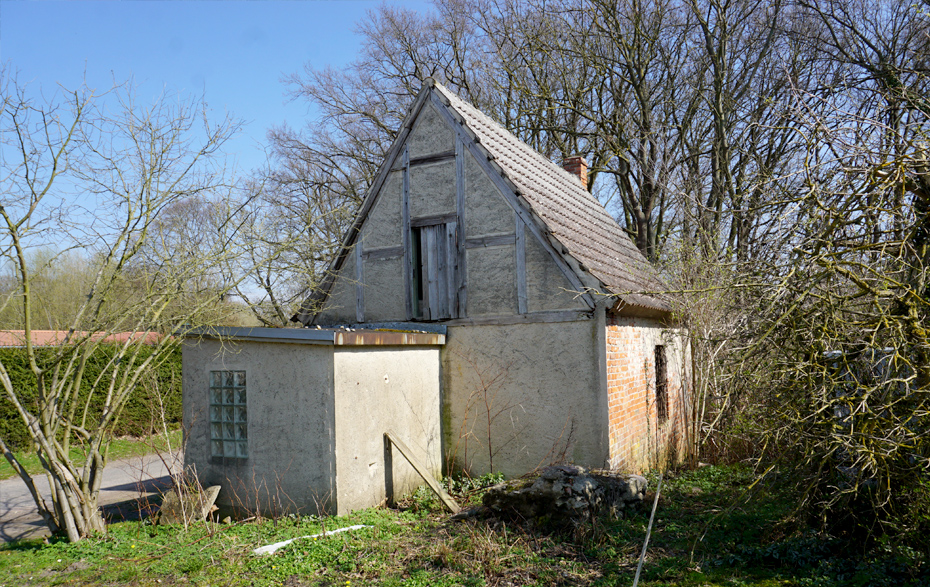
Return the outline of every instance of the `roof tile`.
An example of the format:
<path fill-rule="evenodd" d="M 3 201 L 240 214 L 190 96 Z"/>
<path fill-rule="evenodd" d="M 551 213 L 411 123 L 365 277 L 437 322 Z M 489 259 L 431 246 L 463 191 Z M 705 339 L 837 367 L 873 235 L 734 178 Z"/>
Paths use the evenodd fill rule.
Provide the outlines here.
<path fill-rule="evenodd" d="M 524 143 L 502 126 L 435 81 L 434 87 L 480 143 L 506 179 L 513 183 L 534 214 L 544 220 L 554 238 L 610 292 L 616 295 L 626 304 L 660 310 L 668 310 L 669 306 L 662 293 L 666 288 L 658 274 L 607 210 L 583 187 L 577 178 Z"/>

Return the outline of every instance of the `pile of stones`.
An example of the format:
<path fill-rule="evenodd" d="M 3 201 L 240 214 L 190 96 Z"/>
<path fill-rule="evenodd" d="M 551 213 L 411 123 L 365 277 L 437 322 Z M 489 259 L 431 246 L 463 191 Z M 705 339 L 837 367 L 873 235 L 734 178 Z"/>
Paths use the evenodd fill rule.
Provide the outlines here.
<path fill-rule="evenodd" d="M 648 481 L 642 476 L 620 474 L 607 471 L 588 471 L 581 467 L 570 465 L 544 467 L 537 475 L 508 481 L 491 487 L 483 497 L 483 505 L 497 516 L 529 520 L 546 521 L 556 524 L 569 523 L 604 515 L 620 518 L 624 509 L 638 506 L 643 502 Z"/>

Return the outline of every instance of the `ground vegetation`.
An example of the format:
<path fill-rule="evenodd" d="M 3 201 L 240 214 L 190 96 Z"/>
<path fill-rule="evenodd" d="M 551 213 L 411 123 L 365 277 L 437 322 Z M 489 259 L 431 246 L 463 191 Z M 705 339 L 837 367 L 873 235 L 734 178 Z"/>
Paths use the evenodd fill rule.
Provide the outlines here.
<path fill-rule="evenodd" d="M 617 519 L 596 518 L 572 529 L 479 516 L 460 521 L 452 521 L 432 493 L 422 490 L 392 508 L 374 508 L 339 518 L 294 517 L 258 518 L 230 524 L 212 523 L 187 526 L 155 526 L 142 522 L 115 523 L 106 537 L 79 543 L 30 541 L 0 546 L 0 572 L 12 581 L 39 586 L 63 584 L 151 586 L 185 584 L 207 584 L 304 587 L 330 585 L 599 585 L 631 585 L 649 522 L 650 505 Z M 770 483 L 754 484 L 757 479 L 747 467 L 707 467 L 665 479 L 639 585 L 648 586 L 678 585 L 709 586 L 742 585 L 765 587 L 780 585 L 922 585 L 929 577 L 926 559 L 888 549 L 867 553 L 846 548 L 842 542 L 804 527 L 789 527 L 778 522 L 792 507 L 793 496 Z M 451 483 L 449 489 L 460 502 L 476 506 L 490 477 Z M 271 555 L 255 556 L 252 551 L 259 546 L 359 524 L 368 528 L 323 537 L 298 540 Z"/>

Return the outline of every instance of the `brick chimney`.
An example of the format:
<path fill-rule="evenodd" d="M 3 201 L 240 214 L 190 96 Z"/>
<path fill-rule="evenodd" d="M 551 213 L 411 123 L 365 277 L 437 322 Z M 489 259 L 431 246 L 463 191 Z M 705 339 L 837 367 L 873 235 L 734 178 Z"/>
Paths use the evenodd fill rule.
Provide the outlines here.
<path fill-rule="evenodd" d="M 586 161 L 583 156 L 578 155 L 574 156 L 566 157 L 563 161 L 562 165 L 565 170 L 578 177 L 584 189 L 587 190 L 587 170 L 588 166 Z"/>

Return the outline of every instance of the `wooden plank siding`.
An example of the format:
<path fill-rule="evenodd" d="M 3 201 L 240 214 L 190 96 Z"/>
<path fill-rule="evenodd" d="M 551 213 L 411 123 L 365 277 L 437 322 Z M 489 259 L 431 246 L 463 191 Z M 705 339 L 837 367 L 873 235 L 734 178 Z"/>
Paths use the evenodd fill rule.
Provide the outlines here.
<path fill-rule="evenodd" d="M 419 239 L 419 248 L 413 256 L 416 264 L 413 268 L 414 279 L 410 289 L 417 288 L 417 297 L 414 312 L 418 318 L 426 320 L 439 320 L 459 317 L 456 292 L 458 247 L 458 227 L 455 221 L 415 227 L 414 237 Z"/>

